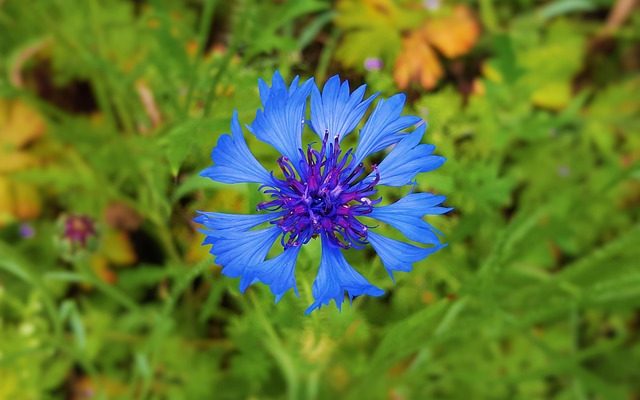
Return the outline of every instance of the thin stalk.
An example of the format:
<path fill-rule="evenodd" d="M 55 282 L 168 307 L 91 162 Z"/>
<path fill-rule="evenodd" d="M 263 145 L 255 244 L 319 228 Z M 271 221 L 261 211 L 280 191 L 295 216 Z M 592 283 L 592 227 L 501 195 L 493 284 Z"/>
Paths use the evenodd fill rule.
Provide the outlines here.
<path fill-rule="evenodd" d="M 235 52 L 235 43 L 232 43 L 227 50 L 223 57 L 220 61 L 220 64 L 211 82 L 210 88 L 208 92 L 204 102 L 203 113 L 203 117 L 208 117 L 210 113 L 214 100 L 215 95 L 215 91 L 221 78 L 226 71 Z"/>
<path fill-rule="evenodd" d="M 253 305 L 259 320 L 267 336 L 266 343 L 267 350 L 271 353 L 281 370 L 287 383 L 288 389 L 288 398 L 291 400 L 298 400 L 300 388 L 298 376 L 296 371 L 295 364 L 287 352 L 283 344 L 273 326 L 267 317 L 260 303 L 256 298 L 252 290 L 248 295 Z"/>
<path fill-rule="evenodd" d="M 157 231 L 158 237 L 167 253 L 170 262 L 174 263 L 178 263 L 181 261 L 181 257 L 175 242 L 172 235 L 170 231 L 165 224 L 156 221 L 155 224 Z"/>
<path fill-rule="evenodd" d="M 190 108 L 198 75 L 197 71 L 202 61 L 207 40 L 212 21 L 213 21 L 215 7 L 218 1 L 214 0 L 207 0 L 205 3 L 203 12 L 201 16 L 198 32 L 197 50 L 195 59 L 193 62 L 187 94 L 184 107 L 182 114 L 186 117 Z"/>
<path fill-rule="evenodd" d="M 103 73 L 103 68 L 96 68 L 98 72 L 94 78 L 94 85 L 98 86 L 102 86 L 108 97 L 111 101 L 125 132 L 135 132 L 135 120 L 129 112 L 132 108 L 126 106 L 122 96 L 115 89 L 116 85 L 112 75 L 107 70 L 109 66 L 107 57 L 104 50 L 106 47 L 104 34 L 101 28 L 101 24 L 97 17 L 100 12 L 97 0 L 92 0 L 87 3 L 89 11 L 89 16 L 93 30 L 93 34 L 95 38 L 96 52 L 100 60 L 104 61 L 107 67 Z M 93 63 L 100 67 L 99 63 Z"/>

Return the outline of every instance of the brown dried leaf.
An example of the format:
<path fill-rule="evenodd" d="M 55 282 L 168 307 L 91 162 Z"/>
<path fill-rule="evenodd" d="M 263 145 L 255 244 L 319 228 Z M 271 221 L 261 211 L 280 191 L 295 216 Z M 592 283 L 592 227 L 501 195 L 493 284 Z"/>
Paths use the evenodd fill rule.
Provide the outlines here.
<path fill-rule="evenodd" d="M 118 230 L 133 231 L 138 229 L 143 221 L 143 219 L 138 212 L 128 205 L 122 202 L 110 202 L 104 212 L 105 219 L 108 225 Z"/>

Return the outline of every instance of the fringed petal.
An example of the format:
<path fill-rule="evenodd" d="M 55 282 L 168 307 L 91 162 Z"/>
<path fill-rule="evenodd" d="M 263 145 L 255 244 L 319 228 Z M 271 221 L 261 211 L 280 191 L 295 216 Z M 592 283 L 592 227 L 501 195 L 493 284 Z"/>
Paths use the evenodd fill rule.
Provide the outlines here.
<path fill-rule="evenodd" d="M 328 305 L 332 299 L 340 310 L 346 292 L 350 300 L 359 295 L 380 296 L 385 292 L 381 289 L 372 285 L 361 275 L 349 265 L 338 247 L 331 244 L 332 243 L 324 238 L 322 240 L 322 255 L 318 273 L 313 285 L 312 291 L 315 301 L 312 305 L 308 307 L 305 313 L 308 314 L 314 310 L 324 305 Z"/>
<path fill-rule="evenodd" d="M 267 285 L 276 297 L 277 303 L 288 290 L 293 289 L 296 295 L 299 296 L 296 284 L 295 273 L 294 275 L 297 258 L 299 254 L 300 246 L 286 248 L 280 255 L 273 258 L 252 266 L 248 267 L 245 275 L 247 279 L 243 280 L 242 291 L 246 290 L 249 285 L 255 281 L 259 281 Z"/>
<path fill-rule="evenodd" d="M 403 138 L 384 159 L 378 167 L 378 172 L 380 176 L 379 184 L 390 186 L 400 186 L 413 184 L 415 176 L 419 173 L 427 172 L 436 169 L 442 165 L 446 159 L 443 157 L 432 155 L 432 153 L 435 148 L 433 145 L 419 144 L 422 137 L 426 129 L 426 125 L 422 125 L 409 134 L 403 135 Z"/>
<path fill-rule="evenodd" d="M 357 147 L 355 151 L 355 162 L 356 164 L 364 160 L 369 155 L 382 150 L 391 145 L 396 143 L 407 135 L 400 132 L 420 122 L 421 118 L 414 116 L 401 116 L 402 110 L 404 106 L 406 98 L 405 94 L 397 94 L 386 100 L 383 99 L 379 100 L 373 112 L 368 119 L 360 133 Z"/>
<path fill-rule="evenodd" d="M 380 221 L 388 224 L 402 232 L 406 237 L 419 243 L 432 244 L 439 244 L 439 240 L 436 229 L 422 219 L 423 216 L 433 214 L 442 214 L 451 211 L 451 208 L 442 207 L 438 207 L 445 199 L 445 197 L 427 193 L 412 193 L 392 204 L 380 207 L 375 207 L 369 216 Z"/>
<path fill-rule="evenodd" d="M 314 86 L 311 96 L 311 119 L 310 123 L 313 130 L 323 139 L 327 131 L 331 138 L 338 137 L 340 141 L 351 132 L 355 129 L 361 119 L 369 106 L 378 94 L 375 94 L 362 101 L 363 97 L 367 85 L 362 85 L 352 93 L 350 93 L 348 81 L 340 82 L 339 76 L 335 75 L 326 82 L 321 93 L 318 88 Z"/>
<path fill-rule="evenodd" d="M 220 137 L 217 144 L 214 148 L 211 155 L 214 165 L 207 168 L 200 173 L 200 175 L 216 181 L 229 184 L 250 182 L 263 184 L 271 182 L 271 176 L 261 164 L 256 159 L 250 151 L 244 138 L 242 130 L 239 123 L 237 111 L 234 110 L 231 127 L 231 135 L 225 134 Z"/>
<path fill-rule="evenodd" d="M 261 214 L 233 214 L 214 212 L 206 212 L 198 211 L 198 216 L 194 218 L 194 222 L 204 225 L 209 230 L 236 232 L 243 232 L 253 228 L 263 223 L 271 221 L 281 216 L 283 212 L 276 212 Z"/>
<path fill-rule="evenodd" d="M 300 151 L 302 147 L 301 138 L 304 122 L 306 103 L 309 93 L 315 85 L 312 78 L 298 87 L 298 78 L 294 79 L 291 85 L 288 89 L 277 71 L 273 78 L 270 89 L 264 82 L 259 83 L 260 94 L 263 105 L 263 110 L 258 110 L 254 121 L 248 128 L 258 139 L 271 145 L 282 154 L 292 160 L 294 165 L 298 165 L 300 158 Z"/>
<path fill-rule="evenodd" d="M 215 231 L 205 230 L 201 230 L 207 236 L 203 244 L 213 244 L 210 253 L 216 257 L 216 263 L 222 267 L 222 273 L 227 276 L 242 279 L 241 284 L 242 286 L 247 279 L 250 283 L 254 278 L 253 274 L 247 273 L 247 266 L 254 265 L 261 263 L 265 258 L 276 239 L 282 232 L 280 228 L 275 225 L 266 229 L 260 230 L 252 230 L 244 232 Z"/>
<path fill-rule="evenodd" d="M 412 270 L 413 263 L 421 260 L 445 246 L 446 245 L 437 245 L 427 248 L 423 248 L 403 242 L 369 231 L 368 236 L 368 240 L 382 261 L 385 268 L 392 279 L 394 279 L 393 272 L 396 271 L 408 272 Z"/>

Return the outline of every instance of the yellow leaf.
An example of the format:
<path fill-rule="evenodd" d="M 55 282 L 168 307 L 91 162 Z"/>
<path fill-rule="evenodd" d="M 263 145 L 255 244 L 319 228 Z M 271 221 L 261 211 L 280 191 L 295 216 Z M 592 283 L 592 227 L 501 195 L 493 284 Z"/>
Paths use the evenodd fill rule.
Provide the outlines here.
<path fill-rule="evenodd" d="M 396 5 L 390 0 L 362 0 L 358 1 L 348 0 L 342 0 L 338 2 L 336 7 L 338 12 L 336 23 L 343 28 L 360 28 L 369 29 L 373 26 L 378 25 L 393 27 L 394 23 L 398 18 L 399 11 Z"/>
<path fill-rule="evenodd" d="M 103 256 L 98 254 L 93 254 L 90 260 L 90 264 L 92 268 L 98 277 L 104 282 L 110 284 L 115 284 L 118 278 L 116 274 L 109 266 L 107 259 Z"/>
<path fill-rule="evenodd" d="M 532 100 L 533 104 L 539 107 L 555 110 L 561 110 L 568 103 L 572 96 L 571 91 L 570 82 L 551 82 L 536 89 L 532 95 Z"/>
<path fill-rule="evenodd" d="M 39 193 L 34 186 L 18 182 L 14 182 L 14 187 L 13 188 L 15 196 L 14 211 L 14 215 L 21 220 L 34 219 L 40 215 L 42 207 Z"/>
<path fill-rule="evenodd" d="M 516 48 L 518 61 L 526 72 L 522 78 L 523 86 L 529 88 L 531 101 L 537 106 L 554 110 L 559 110 L 566 107 L 572 97 L 571 90 L 573 78 L 581 69 L 584 63 L 585 43 L 585 37 L 570 23 L 566 20 L 559 19 L 548 27 L 541 42 L 533 47 L 526 47 Z"/>
<path fill-rule="evenodd" d="M 108 230 L 103 233 L 100 246 L 100 254 L 102 254 L 111 262 L 117 265 L 130 265 L 136 262 L 136 255 L 132 244 L 129 237 L 125 232 L 114 230 Z"/>
<path fill-rule="evenodd" d="M 455 7 L 451 15 L 429 20 L 425 25 L 422 30 L 425 39 L 434 46 L 445 56 L 449 58 L 457 57 L 468 53 L 477 41 L 480 31 L 479 27 L 470 9 L 462 5 Z"/>
<path fill-rule="evenodd" d="M 443 76 L 444 72 L 435 52 L 424 40 L 420 32 L 414 32 L 403 40 L 403 47 L 402 52 L 397 58 L 394 70 L 394 78 L 399 87 L 402 89 L 406 88 L 412 81 L 418 82 L 426 89 L 430 89 L 436 86 L 439 79 Z"/>
<path fill-rule="evenodd" d="M 503 79 L 502 75 L 499 70 L 494 67 L 489 63 L 484 63 L 481 68 L 482 68 L 482 72 L 484 77 L 491 81 L 498 83 L 503 83 Z"/>
<path fill-rule="evenodd" d="M 8 145 L 18 149 L 33 141 L 42 135 L 45 130 L 45 124 L 43 119 L 36 111 L 26 104 L 20 101 L 9 101 L 0 99 L 0 146 L 8 147 Z"/>
<path fill-rule="evenodd" d="M 0 176 L 0 227 L 1 227 L 10 222 L 13 218 L 13 196 L 10 190 L 11 184 L 9 180 L 1 175 Z"/>
<path fill-rule="evenodd" d="M 39 216 L 41 212 L 41 200 L 36 188 L 31 185 L 12 181 L 8 178 L 0 175 L 0 227 L 17 219 L 22 220 L 33 219 Z"/>
<path fill-rule="evenodd" d="M 202 243 L 204 239 L 204 235 L 200 233 L 196 233 L 194 236 L 189 239 L 187 251 L 185 256 L 185 260 L 189 263 L 196 263 L 209 258 L 209 246 L 203 246 Z"/>
<path fill-rule="evenodd" d="M 35 157 L 25 152 L 21 151 L 11 151 L 4 153 L 0 148 L 0 158 L 3 160 L 0 164 L 0 174 L 5 173 L 22 170 L 28 168 L 37 164 L 37 161 Z"/>

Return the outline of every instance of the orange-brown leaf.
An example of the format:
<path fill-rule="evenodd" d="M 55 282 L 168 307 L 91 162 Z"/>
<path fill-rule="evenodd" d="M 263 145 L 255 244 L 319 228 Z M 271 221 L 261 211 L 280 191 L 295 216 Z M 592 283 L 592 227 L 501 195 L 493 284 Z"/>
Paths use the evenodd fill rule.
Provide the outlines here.
<path fill-rule="evenodd" d="M 467 6 L 459 5 L 453 11 L 451 15 L 429 20 L 422 29 L 422 33 L 425 39 L 434 46 L 445 56 L 449 58 L 457 57 L 468 53 L 477 41 L 480 31 L 479 27 L 471 10 Z"/>
<path fill-rule="evenodd" d="M 403 40 L 403 47 L 402 52 L 397 58 L 394 70 L 394 78 L 399 87 L 402 89 L 406 88 L 410 82 L 418 82 L 426 89 L 430 89 L 436 86 L 439 79 L 443 76 L 444 72 L 441 64 L 435 52 L 424 40 L 420 32 L 414 32 Z"/>

